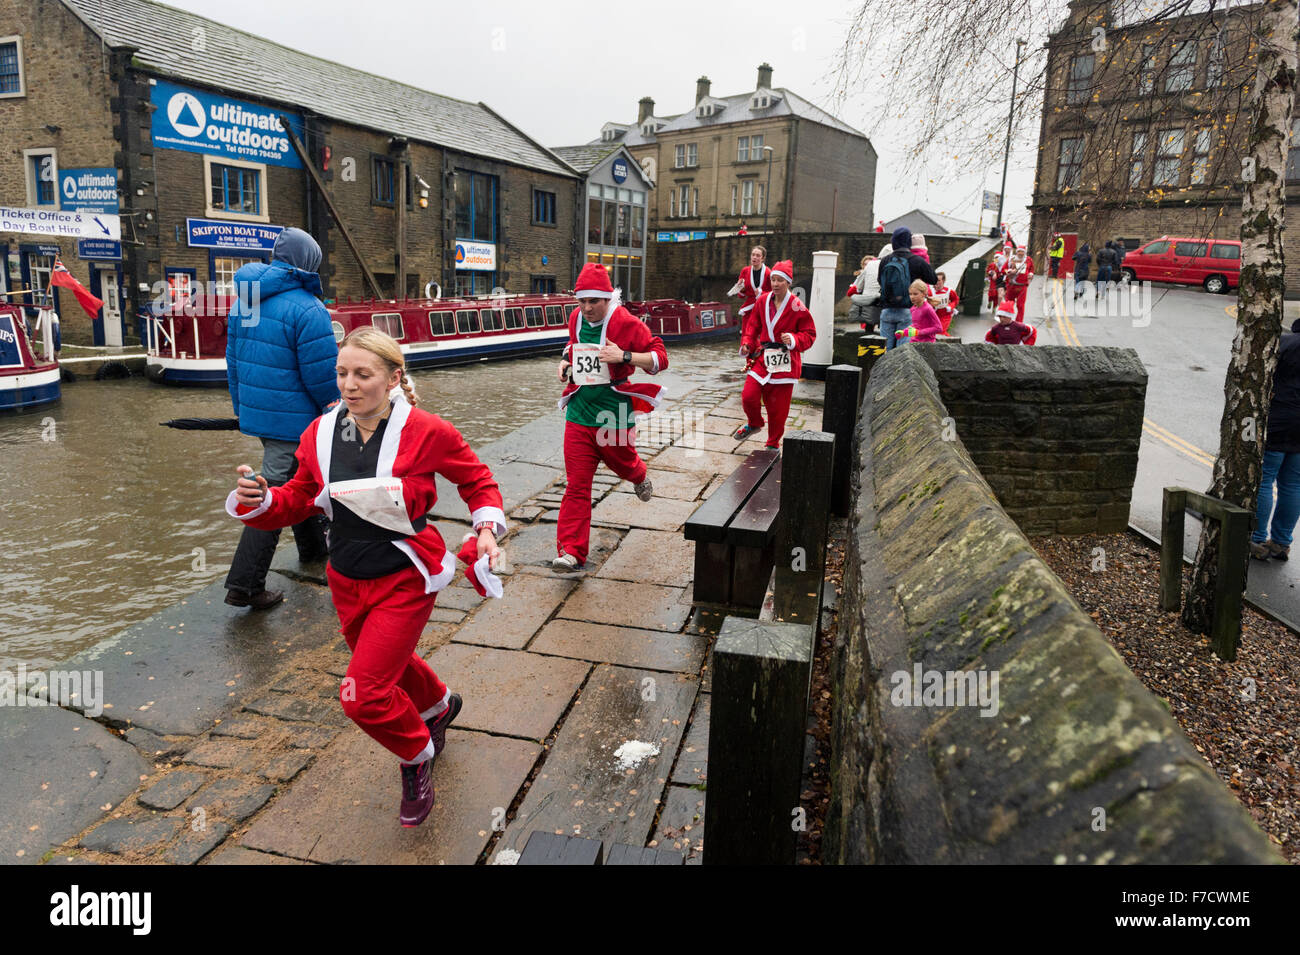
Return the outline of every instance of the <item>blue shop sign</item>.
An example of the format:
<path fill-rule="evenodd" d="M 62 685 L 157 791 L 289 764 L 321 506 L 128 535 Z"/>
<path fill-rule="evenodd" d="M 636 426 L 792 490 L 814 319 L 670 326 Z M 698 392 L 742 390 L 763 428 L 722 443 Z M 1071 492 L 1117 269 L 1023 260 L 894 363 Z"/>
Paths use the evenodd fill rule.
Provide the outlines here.
<path fill-rule="evenodd" d="M 278 122 L 279 110 L 159 80 L 151 88 L 151 104 L 155 107 L 152 117 L 152 140 L 155 147 L 202 153 L 230 158 L 301 169 L 301 162 L 290 144 L 288 135 Z M 302 119 L 295 114 L 285 113 L 295 134 L 301 139 L 303 135 Z"/>
<path fill-rule="evenodd" d="M 191 218 L 187 218 L 188 246 L 195 247 L 270 252 L 283 226 Z"/>
<path fill-rule="evenodd" d="M 77 245 L 77 253 L 79 258 L 83 260 L 101 260 L 118 261 L 122 259 L 120 242 L 111 240 L 89 239 L 79 239 Z"/>
<path fill-rule="evenodd" d="M 626 161 L 620 158 L 614 161 L 611 168 L 611 175 L 616 183 L 621 184 L 626 181 L 628 174 L 628 167 Z"/>
<path fill-rule="evenodd" d="M 117 169 L 109 167 L 61 169 L 59 173 L 59 189 L 62 211 L 72 211 L 117 214 L 119 210 L 119 201 L 117 189 Z"/>
<path fill-rule="evenodd" d="M 682 242 L 697 241 L 707 239 L 708 235 L 707 231 L 693 231 L 689 232 L 656 232 L 656 241 L 661 242 Z"/>

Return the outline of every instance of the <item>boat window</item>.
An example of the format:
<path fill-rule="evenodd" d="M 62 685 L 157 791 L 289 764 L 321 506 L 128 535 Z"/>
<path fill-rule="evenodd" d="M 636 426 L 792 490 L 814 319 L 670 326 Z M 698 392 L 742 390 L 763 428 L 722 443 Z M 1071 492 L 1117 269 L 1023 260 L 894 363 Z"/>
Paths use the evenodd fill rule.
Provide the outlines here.
<path fill-rule="evenodd" d="M 553 326 L 561 326 L 565 324 L 565 319 L 563 307 L 556 305 L 547 305 L 546 310 L 547 324 Z"/>
<path fill-rule="evenodd" d="M 345 330 L 343 324 L 336 320 L 331 322 L 334 338 L 337 344 L 341 343 L 345 335 Z"/>
<path fill-rule="evenodd" d="M 478 313 L 474 310 L 459 310 L 455 312 L 456 318 L 456 329 L 458 334 L 471 334 L 479 332 Z"/>
<path fill-rule="evenodd" d="M 516 307 L 504 309 L 505 317 L 505 325 L 507 329 L 522 329 L 524 325 L 523 309 Z"/>
<path fill-rule="evenodd" d="M 456 330 L 455 316 L 449 311 L 429 312 L 430 331 L 433 336 L 445 336 L 454 334 Z"/>
<path fill-rule="evenodd" d="M 544 324 L 544 317 L 542 308 L 538 306 L 533 306 L 524 308 L 527 324 L 530 328 L 542 327 Z"/>
<path fill-rule="evenodd" d="M 715 310 L 715 318 L 717 326 L 722 326 L 727 324 L 728 316 L 727 310 L 723 309 Z"/>
<path fill-rule="evenodd" d="M 400 342 L 404 337 L 404 330 L 400 313 L 372 314 L 372 325 Z"/>
<path fill-rule="evenodd" d="M 495 309 L 482 309 L 480 313 L 483 330 L 486 332 L 503 330 L 503 323 L 501 310 Z"/>

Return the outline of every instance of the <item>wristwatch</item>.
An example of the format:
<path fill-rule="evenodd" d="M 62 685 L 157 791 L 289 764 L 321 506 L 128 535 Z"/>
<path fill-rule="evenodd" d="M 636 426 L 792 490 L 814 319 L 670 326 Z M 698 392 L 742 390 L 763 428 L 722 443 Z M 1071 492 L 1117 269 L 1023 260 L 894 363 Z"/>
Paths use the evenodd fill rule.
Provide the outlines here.
<path fill-rule="evenodd" d="M 632 359 L 632 352 L 627 350 L 623 351 L 623 363 L 631 363 Z"/>

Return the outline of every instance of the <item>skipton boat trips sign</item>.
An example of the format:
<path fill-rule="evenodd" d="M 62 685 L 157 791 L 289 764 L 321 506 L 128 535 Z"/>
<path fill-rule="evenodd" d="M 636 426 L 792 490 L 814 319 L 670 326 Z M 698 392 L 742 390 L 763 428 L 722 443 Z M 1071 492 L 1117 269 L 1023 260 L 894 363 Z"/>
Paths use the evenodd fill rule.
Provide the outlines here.
<path fill-rule="evenodd" d="M 245 250 L 271 252 L 283 226 L 245 223 L 193 218 L 187 218 L 188 244 L 192 247 Z"/>
<path fill-rule="evenodd" d="M 117 215 L 101 213 L 66 211 L 49 209 L 0 207 L 0 232 L 13 232 L 23 234 L 52 235 L 70 238 L 91 238 L 117 241 L 121 239 L 120 220 Z"/>
<path fill-rule="evenodd" d="M 208 93 L 197 89 L 157 80 L 151 90 L 151 104 L 155 107 L 152 117 L 152 140 L 156 147 L 215 155 L 300 169 L 302 165 L 278 119 L 281 111 L 240 100 Z M 296 114 L 285 113 L 295 134 L 301 139 L 303 135 L 303 122 Z"/>

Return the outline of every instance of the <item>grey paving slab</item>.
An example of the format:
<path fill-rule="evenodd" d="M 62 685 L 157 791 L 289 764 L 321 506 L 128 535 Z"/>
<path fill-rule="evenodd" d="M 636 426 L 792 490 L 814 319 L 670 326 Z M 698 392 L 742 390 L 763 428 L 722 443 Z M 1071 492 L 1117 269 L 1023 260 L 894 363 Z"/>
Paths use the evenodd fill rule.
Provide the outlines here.
<path fill-rule="evenodd" d="M 89 832 L 80 841 L 81 847 L 91 850 L 116 854 L 131 853 L 146 853 L 161 847 L 173 838 L 184 824 L 184 819 L 179 816 L 162 816 L 143 814 L 115 819 L 110 819 Z"/>
<path fill-rule="evenodd" d="M 177 770 L 165 775 L 139 796 L 140 804 L 150 809 L 163 810 L 171 810 L 180 804 L 206 782 L 207 777 L 200 773 Z"/>
<path fill-rule="evenodd" d="M 668 790 L 652 840 L 660 848 L 672 848 L 687 854 L 686 864 L 701 864 L 704 850 L 704 830 L 706 795 L 703 791 L 690 787 L 671 785 Z"/>
<path fill-rule="evenodd" d="M 204 864 L 215 865 L 310 865 L 307 861 L 247 849 L 240 846 L 226 846 L 215 853 L 206 860 Z"/>
<path fill-rule="evenodd" d="M 695 472 L 700 472 L 708 475 L 721 474 L 729 474 L 744 461 L 746 455 L 739 455 L 673 446 L 666 449 L 655 457 L 654 463 L 656 468 Z"/>
<path fill-rule="evenodd" d="M 177 840 L 162 853 L 161 862 L 173 865 L 192 865 L 197 863 L 206 855 L 219 845 L 230 833 L 230 826 L 221 822 L 216 822 L 197 830 L 188 827 Z"/>
<path fill-rule="evenodd" d="M 471 611 L 485 599 L 470 587 L 452 586 L 444 589 L 438 593 L 436 606 L 440 608 L 462 611 Z"/>
<path fill-rule="evenodd" d="M 463 699 L 463 707 L 454 725 L 462 729 L 471 729 L 541 741 L 550 735 L 591 668 L 584 661 L 561 659 L 524 652 L 451 643 L 434 652 L 428 661 L 440 678 Z"/>
<path fill-rule="evenodd" d="M 556 528 L 554 523 L 539 523 L 524 528 L 510 536 L 504 546 L 508 554 L 510 562 L 519 572 L 551 575 L 550 562 L 557 554 L 556 541 Z M 595 573 L 622 539 L 622 534 L 609 529 L 593 527 L 590 536 L 586 573 Z"/>
<path fill-rule="evenodd" d="M 233 823 L 238 823 L 250 817 L 264 806 L 275 792 L 276 787 L 270 784 L 251 784 L 239 778 L 222 778 L 210 784 L 193 797 L 187 805 L 186 810 L 192 817 L 195 809 L 202 809 L 209 820 L 219 816 Z"/>
<path fill-rule="evenodd" d="M 135 791 L 152 768 L 134 747 L 90 719 L 58 707 L 23 707 L 5 707 L 0 723 L 0 864 L 38 863 L 47 850 L 76 836 Z"/>
<path fill-rule="evenodd" d="M 293 722 L 328 723 L 337 723 L 347 720 L 338 702 L 304 698 L 281 693 L 270 693 L 245 705 L 245 709 L 251 712 Z"/>
<path fill-rule="evenodd" d="M 679 744 L 697 688 L 693 680 L 646 671 L 598 665 L 565 722 L 513 820 L 507 828 L 498 847 L 521 852 L 530 832 L 537 830 L 602 839 L 608 845 L 618 842 L 643 846 L 652 830 L 658 801 L 666 788 L 669 764 Z M 615 753 L 626 743 L 648 743 L 659 747 L 658 756 L 649 756 L 635 765 L 621 769 Z M 654 693 L 645 693 L 646 680 L 653 680 Z"/>
<path fill-rule="evenodd" d="M 697 674 L 708 646 L 708 638 L 693 634 L 676 633 L 620 627 L 569 620 L 556 620 L 546 625 L 530 647 L 530 652 L 657 670 Z"/>
<path fill-rule="evenodd" d="M 576 586 L 576 581 L 555 576 L 520 574 L 505 584 L 503 598 L 486 601 L 458 630 L 453 639 L 457 642 L 518 649 L 523 648 Z"/>
<path fill-rule="evenodd" d="M 303 563 L 298 560 L 297 547 L 291 531 L 286 530 L 282 535 L 269 569 L 289 579 L 324 586 L 328 585 L 326 573 L 327 561 L 323 559 L 308 563 Z"/>
<path fill-rule="evenodd" d="M 274 782 L 287 782 L 296 776 L 308 766 L 313 758 L 312 754 L 298 750 L 281 754 L 270 759 L 260 771 L 260 775 Z"/>
<path fill-rule="evenodd" d="M 562 473 L 562 468 L 557 466 L 546 466 L 520 461 L 514 461 L 509 463 L 490 465 L 503 499 L 503 510 L 508 513 L 544 489 Z M 437 480 L 437 501 L 432 512 L 437 518 L 468 522 L 471 514 L 468 506 L 461 497 L 455 485 L 439 474 Z"/>
<path fill-rule="evenodd" d="M 63 669 L 103 671 L 104 718 L 116 726 L 136 725 L 161 735 L 197 735 L 228 715 L 241 700 L 294 664 L 298 656 L 338 640 L 338 619 L 325 588 L 296 582 L 272 573 L 266 586 L 286 592 L 283 604 L 259 613 L 224 605 L 224 583 L 216 582 L 151 618 L 121 632 L 62 664 Z"/>
<path fill-rule="evenodd" d="M 675 632 L 680 630 L 689 616 L 691 606 L 681 604 L 683 589 L 649 584 L 636 584 L 622 581 L 588 578 L 582 582 L 560 609 L 558 616 L 566 619 Z"/>
<path fill-rule="evenodd" d="M 725 435 L 701 431 L 695 431 L 686 435 L 674 442 L 675 446 L 690 449 L 727 453 L 733 453 L 743 444 L 732 437 L 729 433 Z M 745 422 L 732 420 L 733 431 Z"/>
<path fill-rule="evenodd" d="M 693 500 L 676 500 L 669 498 L 654 498 L 647 502 L 641 502 L 634 494 L 614 492 L 610 494 L 596 506 L 593 512 L 593 521 L 667 531 L 677 531 L 700 504 Z"/>
<path fill-rule="evenodd" d="M 686 588 L 692 583 L 695 547 L 694 542 L 687 540 L 678 532 L 643 529 L 631 529 L 614 553 L 609 557 L 594 577 Z"/>
<path fill-rule="evenodd" d="M 711 706 L 711 693 L 701 692 L 698 700 L 690 729 L 687 734 L 673 770 L 671 779 L 673 783 L 688 785 L 703 784 L 707 778 L 709 721 Z"/>
<path fill-rule="evenodd" d="M 168 740 L 139 727 L 133 727 L 125 733 L 125 740 L 135 747 L 149 761 L 164 761 L 181 754 L 193 744 L 190 740 Z"/>
<path fill-rule="evenodd" d="M 527 777 L 542 749 L 536 743 L 452 729 L 448 731 L 448 745 L 433 771 L 436 805 L 422 826 L 403 829 L 396 820 L 401 794 L 399 764 L 393 755 L 360 732 L 340 741 L 251 826 L 240 843 L 246 848 L 318 862 L 372 864 L 474 864 L 490 840 L 494 819 L 501 819 Z"/>
<path fill-rule="evenodd" d="M 687 472 L 664 470 L 656 468 L 648 468 L 648 476 L 652 482 L 654 498 L 652 502 L 662 499 L 673 499 L 683 501 L 696 501 L 709 481 L 708 477 L 698 472 Z M 621 481 L 613 488 L 620 493 L 633 494 L 633 485 L 626 481 Z"/>

